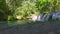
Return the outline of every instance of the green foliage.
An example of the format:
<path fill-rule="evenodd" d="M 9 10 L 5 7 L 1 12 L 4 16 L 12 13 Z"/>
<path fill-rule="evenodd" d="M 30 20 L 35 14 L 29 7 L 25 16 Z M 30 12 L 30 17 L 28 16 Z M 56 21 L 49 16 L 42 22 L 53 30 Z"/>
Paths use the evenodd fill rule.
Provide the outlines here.
<path fill-rule="evenodd" d="M 12 20 L 16 19 L 14 15 L 16 7 L 16 0 L 6 0 L 6 5 L 8 9 L 6 10 L 8 10 L 7 14 L 8 12 L 8 16 L 7 20 Z"/>
<path fill-rule="evenodd" d="M 35 5 L 37 3 L 28 1 L 23 1 L 20 7 L 18 7 L 15 11 L 16 16 L 17 15 L 24 16 L 21 18 L 31 15 L 29 14 L 34 14 L 38 12 L 38 11 Z"/>
<path fill-rule="evenodd" d="M 8 16 L 8 20 L 10 21 L 11 20 L 15 20 L 15 17 L 13 16 Z"/>
<path fill-rule="evenodd" d="M 0 0 L 0 9 L 1 9 L 5 10 L 6 8 L 5 0 Z"/>
<path fill-rule="evenodd" d="M 6 5 L 5 0 L 0 0 L 0 20 L 7 20 L 7 16 Z"/>
<path fill-rule="evenodd" d="M 16 19 L 16 15 L 20 16 L 20 18 L 25 18 L 25 17 L 30 15 L 31 14 L 44 13 L 46 13 L 52 11 L 60 10 L 60 0 L 0 0 L 0 9 L 4 11 L 0 11 L 1 13 L 1 14 L 5 15 L 3 16 L 6 17 L 7 20 L 12 20 Z M 1 18 L 2 17 L 3 17 L 2 15 Z M 8 17 L 8 18 L 7 19 L 7 17 Z"/>
<path fill-rule="evenodd" d="M 47 12 L 51 11 L 60 10 L 59 7 L 60 7 L 60 3 L 59 5 L 60 1 L 58 0 L 37 0 L 37 5 L 38 9 L 40 12 L 41 13 Z"/>
<path fill-rule="evenodd" d="M 16 8 L 16 2 L 13 0 L 6 0 L 6 4 L 9 11 L 12 16 L 14 12 L 14 11 Z"/>

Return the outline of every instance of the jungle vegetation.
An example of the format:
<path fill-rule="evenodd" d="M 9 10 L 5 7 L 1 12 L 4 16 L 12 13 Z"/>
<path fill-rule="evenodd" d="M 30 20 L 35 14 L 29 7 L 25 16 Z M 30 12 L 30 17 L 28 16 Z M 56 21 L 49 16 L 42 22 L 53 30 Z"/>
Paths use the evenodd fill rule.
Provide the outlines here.
<path fill-rule="evenodd" d="M 51 12 L 55 12 L 56 10 L 60 10 L 60 0 L 0 0 L 0 21 L 4 21 L 3 20 L 7 21 L 12 20 L 16 20 L 16 17 L 19 16 L 19 19 L 23 19 L 32 14 L 39 14 Z"/>

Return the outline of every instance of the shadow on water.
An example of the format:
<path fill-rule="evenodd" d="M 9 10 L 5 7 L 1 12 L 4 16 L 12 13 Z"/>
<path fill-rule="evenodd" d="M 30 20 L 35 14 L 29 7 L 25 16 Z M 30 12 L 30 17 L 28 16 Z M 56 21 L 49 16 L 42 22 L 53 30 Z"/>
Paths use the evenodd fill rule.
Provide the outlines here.
<path fill-rule="evenodd" d="M 9 22 L 5 21 L 0 21 L 0 26 L 7 26 L 7 23 Z"/>
<path fill-rule="evenodd" d="M 13 21 L 0 21 L 0 26 L 12 26 L 23 25 L 35 24 L 47 23 L 53 23 L 51 22 L 44 22 L 38 21 L 26 20 L 17 20 Z M 55 21 L 54 20 L 54 22 L 55 22 Z"/>
<path fill-rule="evenodd" d="M 30 21 L 26 20 L 28 21 L 24 20 L 17 20 L 13 21 L 0 21 L 0 26 L 11 26 L 22 25 L 26 24 Z"/>

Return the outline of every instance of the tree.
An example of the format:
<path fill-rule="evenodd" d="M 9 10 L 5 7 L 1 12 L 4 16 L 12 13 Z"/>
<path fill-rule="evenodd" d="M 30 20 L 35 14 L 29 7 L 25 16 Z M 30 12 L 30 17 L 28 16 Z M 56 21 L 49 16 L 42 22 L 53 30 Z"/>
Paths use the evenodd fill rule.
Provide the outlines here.
<path fill-rule="evenodd" d="M 30 15 L 30 14 L 34 14 L 38 12 L 38 11 L 35 5 L 36 5 L 36 3 L 32 1 L 26 0 L 27 1 L 23 1 L 20 7 L 18 7 L 15 11 L 16 16 L 17 14 L 22 17 L 19 18 L 23 18 Z"/>

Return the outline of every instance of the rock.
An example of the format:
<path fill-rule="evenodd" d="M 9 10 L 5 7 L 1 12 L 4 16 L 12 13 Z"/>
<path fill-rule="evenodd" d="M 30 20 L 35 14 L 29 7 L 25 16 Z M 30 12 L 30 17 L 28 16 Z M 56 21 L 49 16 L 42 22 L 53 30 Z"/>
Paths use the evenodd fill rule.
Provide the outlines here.
<path fill-rule="evenodd" d="M 44 21 L 42 20 L 43 14 L 32 14 L 32 15 L 27 18 L 30 18 L 34 21 Z"/>
<path fill-rule="evenodd" d="M 52 19 L 53 12 L 49 12 L 49 13 L 44 15 L 43 18 L 45 21 L 49 21 L 47 20 Z"/>
<path fill-rule="evenodd" d="M 52 20 L 56 20 L 56 16 L 57 17 L 55 13 L 53 13 L 52 18 Z"/>
<path fill-rule="evenodd" d="M 48 20 L 48 17 L 46 13 L 43 17 L 43 20 Z"/>
<path fill-rule="evenodd" d="M 60 19 L 60 11 L 57 11 L 53 14 L 52 19 L 56 20 L 57 18 Z"/>
<path fill-rule="evenodd" d="M 44 15 L 42 14 L 38 14 L 37 16 L 37 20 L 40 21 L 44 21 L 43 18 Z"/>
<path fill-rule="evenodd" d="M 57 11 L 56 13 L 56 17 L 59 18 L 60 18 L 60 11 Z"/>

